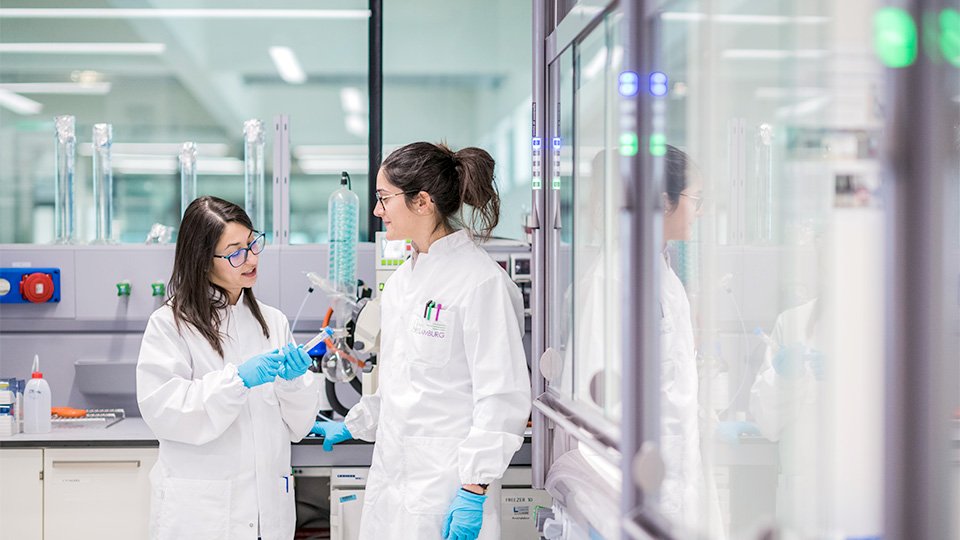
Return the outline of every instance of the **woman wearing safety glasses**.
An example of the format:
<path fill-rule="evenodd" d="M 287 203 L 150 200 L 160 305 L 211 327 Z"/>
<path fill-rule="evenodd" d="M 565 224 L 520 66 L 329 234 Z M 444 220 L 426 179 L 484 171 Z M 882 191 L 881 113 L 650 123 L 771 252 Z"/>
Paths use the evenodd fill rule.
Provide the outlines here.
<path fill-rule="evenodd" d="M 291 539 L 295 529 L 295 506 L 290 464 L 290 441 L 297 441 L 310 432 L 319 405 L 320 385 L 308 368 L 311 358 L 299 347 L 293 346 L 288 321 L 280 311 L 256 301 L 252 288 L 257 280 L 258 257 L 265 245 L 264 235 L 254 230 L 247 214 L 233 203 L 209 196 L 195 199 L 185 211 L 178 236 L 168 301 L 151 316 L 142 341 L 137 370 L 137 400 L 144 420 L 160 441 L 159 458 L 150 475 L 152 487 L 150 538 L 169 539 L 192 538 Z"/>

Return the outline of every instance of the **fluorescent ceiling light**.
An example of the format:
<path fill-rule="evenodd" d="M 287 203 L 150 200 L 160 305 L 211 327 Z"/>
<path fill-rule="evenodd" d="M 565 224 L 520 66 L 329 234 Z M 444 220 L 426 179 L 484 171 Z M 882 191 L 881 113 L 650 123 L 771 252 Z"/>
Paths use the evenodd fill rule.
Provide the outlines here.
<path fill-rule="evenodd" d="M 359 89 L 354 87 L 345 87 L 340 90 L 341 105 L 344 111 L 348 113 L 359 113 L 363 112 L 363 102 L 361 93 Z"/>
<path fill-rule="evenodd" d="M 797 24 L 823 24 L 829 21 L 829 17 L 819 16 L 791 16 L 769 15 L 729 14 L 717 14 L 709 15 L 697 12 L 666 12 L 661 15 L 661 19 L 665 21 L 698 22 L 707 20 L 718 23 L 736 24 L 774 25 Z"/>
<path fill-rule="evenodd" d="M 777 118 L 793 118 L 802 117 L 813 113 L 821 109 L 832 101 L 829 95 L 805 100 L 795 104 L 777 108 L 775 114 Z"/>
<path fill-rule="evenodd" d="M 368 148 L 366 145 L 298 145 L 293 148 L 293 155 L 298 159 L 323 156 L 331 156 L 352 158 L 357 157 L 362 157 L 366 159 Z"/>
<path fill-rule="evenodd" d="M 349 134 L 359 137 L 366 136 L 368 127 L 367 118 L 358 114 L 350 114 L 345 117 L 345 128 Z"/>
<path fill-rule="evenodd" d="M 42 111 L 43 105 L 40 103 L 5 89 L 0 89 L 0 106 L 21 115 L 29 115 L 36 114 Z"/>
<path fill-rule="evenodd" d="M 823 88 L 809 87 L 759 87 L 754 91 L 755 98 L 762 99 L 806 98 L 817 97 L 827 94 L 827 90 Z"/>
<path fill-rule="evenodd" d="M 812 49 L 785 50 L 781 49 L 726 49 L 721 54 L 722 58 L 729 59 L 768 59 L 772 60 L 789 59 L 819 59 L 827 57 L 830 52 L 826 50 Z"/>
<path fill-rule="evenodd" d="M 338 19 L 346 20 L 355 19 L 364 20 L 370 17 L 370 10 L 274 9 L 121 9 L 97 8 L 87 9 L 83 8 L 0 8 L 0 18 L 40 19 L 45 18 L 74 19 L 209 19 Z"/>
<path fill-rule="evenodd" d="M 275 46 L 269 48 L 269 53 L 279 74 L 284 81 L 291 84 L 300 84 L 306 81 L 306 76 L 295 55 L 289 47 Z"/>
<path fill-rule="evenodd" d="M 41 54 L 105 54 L 128 55 L 159 55 L 165 51 L 166 45 L 162 43 L 0 43 L 0 53 Z"/>
<path fill-rule="evenodd" d="M 121 173 L 130 174 L 154 174 L 161 175 L 178 173 L 179 168 L 178 158 L 172 156 L 168 157 L 162 157 L 151 155 L 112 154 L 111 158 L 113 171 Z M 243 175 L 243 160 L 229 157 L 227 158 L 197 158 L 197 174 L 202 175 Z"/>
<path fill-rule="evenodd" d="M 182 147 L 182 143 L 112 143 L 112 155 L 124 155 L 137 157 L 145 156 L 150 158 L 160 156 L 178 156 Z M 225 157 L 229 152 L 229 145 L 221 143 L 199 143 L 196 145 L 198 156 L 206 157 Z M 92 144 L 88 143 L 78 145 L 78 153 L 82 156 L 92 156 Z"/>
<path fill-rule="evenodd" d="M 298 163 L 301 169 L 304 173 L 309 175 L 336 174 L 345 171 L 356 174 L 366 174 L 368 171 L 368 161 L 366 156 L 361 157 L 331 156 L 329 157 L 314 157 L 298 159 Z"/>
<path fill-rule="evenodd" d="M 107 82 L 100 82 L 98 83 L 4 83 L 0 84 L 0 89 L 17 93 L 30 94 L 69 94 L 92 95 L 103 95 L 109 93 L 111 89 L 111 83 Z"/>

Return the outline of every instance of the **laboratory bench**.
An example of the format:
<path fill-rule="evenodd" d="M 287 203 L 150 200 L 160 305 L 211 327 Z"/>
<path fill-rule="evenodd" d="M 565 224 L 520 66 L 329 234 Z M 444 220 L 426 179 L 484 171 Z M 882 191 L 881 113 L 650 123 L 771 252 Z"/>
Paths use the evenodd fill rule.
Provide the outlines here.
<path fill-rule="evenodd" d="M 20 434 L 0 438 L 0 523 L 0 540 L 52 540 L 82 538 L 147 538 L 150 492 L 149 473 L 157 459 L 159 442 L 141 417 L 128 417 L 106 426 L 56 425 L 49 434 Z M 310 436 L 292 446 L 291 461 L 295 476 L 312 477 L 343 467 L 368 468 L 372 459 L 373 444 L 355 440 L 339 443 L 330 453 L 322 450 L 322 438 Z M 511 466 L 530 466 L 531 447 L 529 435 L 516 455 Z"/>

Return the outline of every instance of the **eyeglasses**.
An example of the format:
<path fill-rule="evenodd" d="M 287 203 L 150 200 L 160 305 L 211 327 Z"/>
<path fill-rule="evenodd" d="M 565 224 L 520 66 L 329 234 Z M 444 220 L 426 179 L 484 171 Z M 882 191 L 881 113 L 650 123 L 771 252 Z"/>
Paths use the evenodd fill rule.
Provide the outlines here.
<path fill-rule="evenodd" d="M 383 211 L 386 212 L 384 201 L 396 196 L 412 193 L 416 193 L 412 191 L 403 191 L 396 193 L 383 195 L 379 190 L 375 191 L 375 196 Z"/>
<path fill-rule="evenodd" d="M 704 203 L 703 197 L 693 196 L 682 192 L 677 195 L 687 197 L 695 202 L 695 210 L 698 212 L 702 210 Z"/>
<path fill-rule="evenodd" d="M 241 248 L 228 255 L 214 255 L 214 258 L 220 258 L 228 260 L 231 266 L 235 268 L 239 268 L 247 261 L 249 253 L 256 255 L 260 254 L 265 246 L 265 233 L 259 233 L 257 237 L 245 248 Z M 255 234 L 259 231 L 253 231 Z"/>

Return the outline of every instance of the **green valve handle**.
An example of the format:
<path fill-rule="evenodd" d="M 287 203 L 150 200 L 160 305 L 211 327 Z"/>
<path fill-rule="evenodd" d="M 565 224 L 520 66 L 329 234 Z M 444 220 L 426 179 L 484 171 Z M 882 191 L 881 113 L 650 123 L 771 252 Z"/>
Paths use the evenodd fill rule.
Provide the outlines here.
<path fill-rule="evenodd" d="M 151 283 L 152 292 L 152 296 L 157 297 L 163 297 L 165 294 L 165 283 L 158 281 Z"/>
<path fill-rule="evenodd" d="M 129 297 L 131 293 L 131 285 L 129 281 L 121 281 L 116 284 L 117 290 L 117 296 L 122 297 L 124 296 Z"/>

